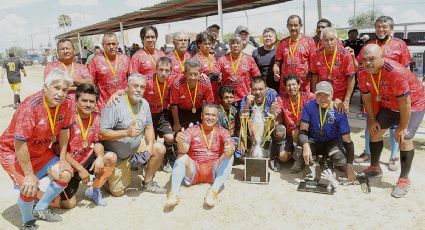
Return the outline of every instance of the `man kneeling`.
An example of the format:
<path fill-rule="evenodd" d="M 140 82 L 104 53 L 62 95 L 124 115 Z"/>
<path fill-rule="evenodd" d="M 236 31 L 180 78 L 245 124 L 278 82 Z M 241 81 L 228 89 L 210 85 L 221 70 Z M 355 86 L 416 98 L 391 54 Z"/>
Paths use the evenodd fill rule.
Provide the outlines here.
<path fill-rule="evenodd" d="M 235 147 L 228 131 L 217 125 L 218 113 L 218 108 L 213 103 L 204 105 L 201 117 L 203 122 L 199 125 L 196 125 L 189 128 L 185 131 L 178 133 L 176 139 L 179 154 L 173 168 L 171 182 L 171 190 L 168 195 L 166 206 L 171 207 L 179 204 L 179 191 L 181 184 L 184 178 L 186 184 L 190 185 L 198 183 L 213 183 L 205 198 L 205 203 L 212 207 L 216 204 L 218 197 L 218 192 L 231 172 L 233 160 L 233 154 Z"/>

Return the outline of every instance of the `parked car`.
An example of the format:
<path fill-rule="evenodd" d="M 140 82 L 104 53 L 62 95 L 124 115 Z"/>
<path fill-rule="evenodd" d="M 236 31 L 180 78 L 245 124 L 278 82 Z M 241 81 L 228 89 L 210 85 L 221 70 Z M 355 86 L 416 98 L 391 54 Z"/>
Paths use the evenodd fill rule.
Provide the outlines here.
<path fill-rule="evenodd" d="M 39 54 L 27 54 L 29 55 L 25 55 L 21 60 L 24 65 L 32 65 L 36 64 L 45 65 L 46 63 L 46 58 L 43 56 Z"/>

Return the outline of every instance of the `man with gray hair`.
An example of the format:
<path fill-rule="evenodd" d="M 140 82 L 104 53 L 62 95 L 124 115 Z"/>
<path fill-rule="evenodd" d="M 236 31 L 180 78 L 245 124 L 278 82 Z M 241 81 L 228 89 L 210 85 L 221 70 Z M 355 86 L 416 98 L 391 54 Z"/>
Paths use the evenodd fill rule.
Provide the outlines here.
<path fill-rule="evenodd" d="M 9 126 L 0 138 L 0 162 L 15 184 L 20 190 L 20 195 L 18 201 L 18 206 L 22 216 L 23 229 L 36 229 L 35 220 L 40 219 L 51 222 L 56 222 L 61 221 L 61 217 L 47 209 L 50 202 L 62 192 L 66 187 L 74 172 L 66 159 L 67 148 L 69 139 L 72 114 L 71 105 L 71 101 L 67 94 L 69 88 L 72 84 L 72 80 L 68 74 L 58 69 L 54 69 L 47 75 L 42 90 L 26 98 L 16 111 Z M 49 175 L 49 184 L 43 195 L 38 194 L 39 180 Z M 52 144 L 59 141 L 60 157 L 56 156 L 52 148 Z M 38 197 L 40 199 L 34 208 L 34 200 Z"/>
<path fill-rule="evenodd" d="M 154 193 L 166 193 L 166 190 L 153 181 L 153 177 L 161 165 L 166 150 L 163 144 L 159 142 L 155 142 L 155 137 L 151 114 L 148 102 L 143 97 L 146 86 L 146 78 L 138 72 L 129 76 L 128 81 L 128 88 L 126 94 L 119 96 L 117 104 L 105 107 L 102 111 L 101 116 L 99 137 L 103 142 L 105 149 L 105 154 L 112 152 L 116 154 L 118 159 L 117 165 L 112 174 L 108 180 L 108 188 L 112 195 L 117 196 L 121 196 L 125 193 L 125 189 L 131 184 L 131 166 L 129 160 L 135 160 L 147 165 L 147 170 L 142 183 L 142 190 Z"/>
<path fill-rule="evenodd" d="M 184 66 L 187 59 L 191 57 L 190 53 L 187 50 L 189 42 L 189 38 L 186 32 L 177 32 L 173 34 L 173 41 L 174 47 L 175 49 L 167 54 L 167 58 L 168 56 L 172 61 L 172 72 L 170 76 L 173 79 L 178 79 L 183 76 L 185 72 L 185 68 Z"/>
<path fill-rule="evenodd" d="M 248 55 L 252 55 L 253 52 L 256 48 L 253 43 L 250 39 L 250 35 L 249 30 L 246 26 L 240 25 L 236 28 L 235 33 L 236 34 L 237 34 L 241 37 L 243 46 L 243 50 L 242 52 Z"/>

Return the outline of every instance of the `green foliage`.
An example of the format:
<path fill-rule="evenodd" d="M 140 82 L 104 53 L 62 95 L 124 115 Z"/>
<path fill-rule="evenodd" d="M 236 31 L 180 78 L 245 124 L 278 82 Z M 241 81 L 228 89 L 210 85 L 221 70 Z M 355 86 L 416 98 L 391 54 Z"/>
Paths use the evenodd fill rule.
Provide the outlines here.
<path fill-rule="evenodd" d="M 372 11 L 374 10 L 368 10 L 370 11 L 363 12 L 355 17 L 350 17 L 348 21 L 348 23 L 350 26 L 351 27 L 363 28 L 368 27 L 373 27 L 375 21 L 378 17 L 383 15 L 381 11 L 379 10 Z"/>
<path fill-rule="evenodd" d="M 7 49 L 7 53 L 10 53 L 8 52 L 13 51 L 17 57 L 22 57 L 27 54 L 28 54 L 28 52 L 22 48 L 21 47 L 13 46 L 14 47 L 9 47 L 11 48 Z M 8 56 L 8 54 L 5 55 Z"/>
<path fill-rule="evenodd" d="M 59 15 L 58 20 L 58 24 L 59 28 L 63 28 L 65 29 L 67 27 L 71 27 L 72 25 L 72 21 L 70 16 L 66 15 Z"/>

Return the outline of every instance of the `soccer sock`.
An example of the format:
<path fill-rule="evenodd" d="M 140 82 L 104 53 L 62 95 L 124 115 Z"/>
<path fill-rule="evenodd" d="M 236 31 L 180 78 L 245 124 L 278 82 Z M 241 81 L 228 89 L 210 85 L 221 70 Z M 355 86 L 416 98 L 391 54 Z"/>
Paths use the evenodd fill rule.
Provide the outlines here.
<path fill-rule="evenodd" d="M 395 159 L 397 156 L 399 152 L 399 143 L 395 140 L 394 135 L 395 129 L 393 129 L 391 128 L 389 132 L 390 133 L 390 137 L 388 138 L 390 138 L 391 148 L 391 155 L 390 159 Z"/>
<path fill-rule="evenodd" d="M 14 94 L 14 104 L 17 104 L 18 102 L 18 96 L 20 95 Z"/>
<path fill-rule="evenodd" d="M 365 135 L 365 154 L 370 156 L 371 155 L 370 144 L 370 135 L 369 130 L 367 125 L 366 124 Z"/>
<path fill-rule="evenodd" d="M 180 158 L 175 161 L 172 172 L 171 185 L 171 192 L 173 192 L 176 194 L 178 194 L 180 189 L 181 184 L 185 176 L 186 171 L 185 162 L 185 161 Z"/>
<path fill-rule="evenodd" d="M 23 196 L 25 195 L 20 194 L 20 196 L 18 199 L 18 206 L 21 213 L 23 223 L 27 223 L 27 222 L 35 219 L 32 213 L 33 209 L 34 198 L 28 197 Z"/>
<path fill-rule="evenodd" d="M 175 162 L 175 154 L 173 150 L 173 143 L 169 142 L 164 142 L 164 145 L 166 149 L 166 153 L 165 157 L 171 164 L 174 160 Z"/>
<path fill-rule="evenodd" d="M 400 151 L 400 157 L 401 169 L 400 178 L 408 178 L 409 173 L 411 168 L 411 166 L 414 156 L 414 149 L 407 151 Z"/>
<path fill-rule="evenodd" d="M 17 96 L 18 103 L 21 103 L 20 96 L 18 93 Z"/>
<path fill-rule="evenodd" d="M 57 196 L 65 189 L 68 184 L 69 183 L 63 182 L 61 182 L 57 180 L 53 180 L 55 181 L 51 181 L 46 191 L 34 209 L 38 211 L 40 211 L 46 209 L 52 200 Z"/>
<path fill-rule="evenodd" d="M 95 177 L 97 178 L 93 181 L 92 187 L 95 188 L 101 188 L 106 182 L 112 174 L 115 167 L 107 166 L 105 166 L 102 173 L 99 178 Z"/>
<path fill-rule="evenodd" d="M 233 161 L 233 158 L 229 159 L 231 160 L 225 159 L 223 159 L 218 167 L 217 174 L 213 184 L 212 187 L 216 193 L 217 192 L 218 192 L 222 186 L 223 186 L 225 181 L 227 180 L 231 173 Z"/>
<path fill-rule="evenodd" d="M 383 148 L 383 141 L 379 141 L 377 142 L 370 142 L 371 158 L 371 166 L 379 166 L 379 162 L 381 153 Z"/>

